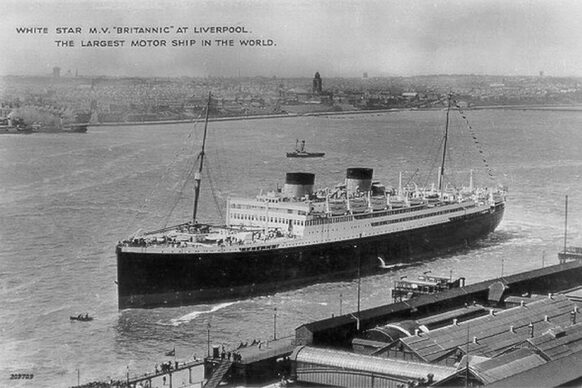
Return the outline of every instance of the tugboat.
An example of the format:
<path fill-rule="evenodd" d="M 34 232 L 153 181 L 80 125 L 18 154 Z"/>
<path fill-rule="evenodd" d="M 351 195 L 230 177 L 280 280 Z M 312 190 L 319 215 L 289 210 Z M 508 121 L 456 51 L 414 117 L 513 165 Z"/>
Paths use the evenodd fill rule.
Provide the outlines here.
<path fill-rule="evenodd" d="M 291 152 L 288 152 L 286 155 L 287 157 L 300 158 L 324 157 L 325 153 L 319 152 L 309 152 L 305 151 L 305 140 L 301 140 L 300 144 L 298 138 L 296 141 L 296 147 L 295 151 Z"/>
<path fill-rule="evenodd" d="M 306 172 L 287 172 L 284 188 L 260 194 L 255 198 L 228 198 L 224 226 L 198 223 L 197 213 L 206 142 L 210 101 L 209 95 L 202 145 L 194 180 L 194 202 L 192 218 L 185 223 L 148 232 L 140 232 L 118 243 L 116 247 L 117 263 L 118 305 L 120 309 L 211 303 L 273 293 L 315 283 L 381 272 L 378 257 L 382 257 L 386 265 L 412 261 L 464 246 L 494 231 L 502 219 L 505 207 L 505 192 L 503 188 L 473 188 L 472 177 L 467 188 L 447 188 L 444 179 L 450 98 L 444 135 L 442 156 L 437 185 L 429 188 L 414 187 L 408 190 L 399 183 L 398 190 L 388 188 L 373 178 L 373 169 L 360 167 L 347 168 L 345 180 L 332 188 L 314 189 L 315 174 Z"/>

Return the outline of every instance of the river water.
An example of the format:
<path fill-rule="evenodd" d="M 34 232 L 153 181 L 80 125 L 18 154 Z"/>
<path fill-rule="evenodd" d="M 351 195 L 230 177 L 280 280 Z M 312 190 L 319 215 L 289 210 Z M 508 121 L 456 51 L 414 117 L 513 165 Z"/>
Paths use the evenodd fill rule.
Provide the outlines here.
<path fill-rule="evenodd" d="M 202 125 L 179 124 L 158 126 L 92 127 L 87 134 L 1 135 L 0 148 L 0 386 L 74 386 L 79 372 L 81 383 L 153 371 L 154 365 L 168 359 L 164 354 L 175 347 L 177 360 L 206 355 L 209 323 L 211 343 L 236 346 L 241 341 L 264 340 L 292 335 L 295 328 L 304 323 L 357 309 L 357 281 L 318 284 L 297 290 L 223 304 L 122 311 L 117 310 L 115 244 L 141 228 L 145 230 L 190 219 L 192 206 L 191 167 L 196 156 Z M 557 263 L 557 252 L 564 244 L 565 196 L 569 196 L 568 242 L 580 244 L 582 201 L 582 114 L 578 112 L 511 110 L 468 111 L 451 121 L 446 173 L 451 183 L 467 185 L 472 168 L 476 184 L 491 186 L 499 182 L 509 188 L 505 217 L 495 233 L 464 250 L 361 280 L 361 308 L 368 308 L 389 302 L 392 281 L 406 274 L 410 278 L 429 270 L 436 275 L 466 276 L 468 283 Z M 376 179 L 397 187 L 399 171 L 405 184 L 411 180 L 423 185 L 435 181 L 445 113 L 441 111 L 409 111 L 341 116 L 210 122 L 206 165 L 211 179 L 204 180 L 199 220 L 220 221 L 220 206 L 229 195 L 255 196 L 261 188 L 273 189 L 284 184 L 285 172 L 315 172 L 318 189 L 344 180 L 346 167 L 371 167 Z M 322 159 L 286 159 L 285 152 L 294 149 L 296 139 L 306 139 L 306 150 L 327 152 Z M 69 316 L 86 312 L 96 318 L 90 323 L 70 322 Z M 33 380 L 9 380 L 12 373 L 34 374 Z"/>

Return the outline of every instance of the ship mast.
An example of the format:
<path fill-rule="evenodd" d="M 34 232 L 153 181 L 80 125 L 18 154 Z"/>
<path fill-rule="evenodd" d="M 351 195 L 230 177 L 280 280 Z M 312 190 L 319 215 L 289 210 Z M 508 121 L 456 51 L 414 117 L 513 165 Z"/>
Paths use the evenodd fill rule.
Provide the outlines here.
<path fill-rule="evenodd" d="M 442 196 L 443 183 L 444 179 L 444 172 L 446 153 L 448 136 L 449 122 L 449 116 L 451 104 L 451 100 L 452 94 L 449 94 L 448 99 L 448 103 L 446 115 L 446 120 L 444 140 L 442 158 L 438 182 L 438 189 Z"/>
<path fill-rule="evenodd" d="M 194 198 L 193 213 L 192 220 L 194 224 L 197 224 L 196 218 L 197 214 L 197 210 L 199 199 L 200 190 L 201 176 L 203 168 L 204 157 L 205 153 L 205 146 L 207 134 L 207 130 L 210 104 L 211 100 L 211 93 L 209 92 L 208 96 L 208 100 L 206 112 L 205 123 L 204 129 L 202 146 L 201 150 L 199 154 L 199 166 L 198 170 L 195 174 L 194 181 Z"/>

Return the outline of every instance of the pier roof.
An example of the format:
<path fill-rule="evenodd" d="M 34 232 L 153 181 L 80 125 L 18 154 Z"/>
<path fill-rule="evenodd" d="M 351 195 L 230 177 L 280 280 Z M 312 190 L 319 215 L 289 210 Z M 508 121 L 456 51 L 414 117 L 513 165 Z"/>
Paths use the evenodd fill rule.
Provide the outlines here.
<path fill-rule="evenodd" d="M 480 385 L 485 385 L 494 383 L 507 378 L 511 376 L 545 364 L 545 360 L 530 349 L 520 349 L 496 358 L 485 358 L 478 356 L 464 356 L 460 362 L 456 373 L 442 380 L 435 383 L 434 386 L 461 386 L 466 385 L 466 379 L 475 380 Z M 467 358 L 470 362 L 467 371 Z"/>
<path fill-rule="evenodd" d="M 582 302 L 582 286 L 581 286 L 565 291 L 564 292 L 564 293 L 569 299 L 579 303 Z"/>
<path fill-rule="evenodd" d="M 554 360 L 568 356 L 574 353 L 581 352 L 582 350 L 582 322 L 567 327 L 551 329 L 540 336 L 528 339 L 528 342 L 534 347 L 547 359 Z"/>
<path fill-rule="evenodd" d="M 457 309 L 438 314 L 432 315 L 428 317 L 419 319 L 416 322 L 420 325 L 424 325 L 428 327 L 435 324 L 439 324 L 443 322 L 449 322 L 455 319 L 466 319 L 477 316 L 481 314 L 486 314 L 487 312 L 486 308 L 480 305 L 469 305 L 462 308 Z"/>
<path fill-rule="evenodd" d="M 422 317 L 429 315 L 436 310 L 444 310 L 461 307 L 466 303 L 472 304 L 473 301 L 484 303 L 488 302 L 489 287 L 496 282 L 501 282 L 506 286 L 505 294 L 512 295 L 520 295 L 525 292 L 531 293 L 535 292 L 539 293 L 556 292 L 575 284 L 579 284 L 579 277 L 582 272 L 582 261 L 572 261 L 499 278 L 485 281 L 429 295 L 422 295 L 407 301 L 384 305 L 354 313 L 312 322 L 296 328 L 296 337 L 299 343 L 306 344 L 322 344 L 339 345 L 342 340 L 348 347 L 356 333 L 379 325 L 404 319 L 414 319 L 415 316 Z"/>
<path fill-rule="evenodd" d="M 530 349 L 519 349 L 510 353 L 469 366 L 482 381 L 487 384 L 500 380 L 529 369 L 545 364 L 545 360 Z"/>
<path fill-rule="evenodd" d="M 454 325 L 448 326 L 415 336 L 399 339 L 403 344 L 422 359 L 428 362 L 434 362 L 456 349 L 475 355 L 493 357 L 514 346 L 525 341 L 529 338 L 541 335 L 548 330 L 570 325 L 570 314 L 575 305 L 563 295 L 557 295 L 509 309 L 496 312 Z"/>
<path fill-rule="evenodd" d="M 496 382 L 486 386 L 493 388 L 520 387 L 553 387 L 569 385 L 570 387 L 572 383 L 579 385 L 582 381 L 580 366 L 582 363 L 582 352 L 578 352 L 557 360 L 551 361 L 539 366 L 527 370 Z"/>
<path fill-rule="evenodd" d="M 456 368 L 446 366 L 436 365 L 370 356 L 343 351 L 305 346 L 301 346 L 294 350 L 290 358 L 294 361 L 303 363 L 336 368 L 343 370 L 351 370 L 372 373 L 384 376 L 396 376 L 411 379 L 415 379 L 426 378 L 428 374 L 433 374 L 435 382 L 441 380 L 455 373 Z"/>
<path fill-rule="evenodd" d="M 249 364 L 273 358 L 282 357 L 291 353 L 295 347 L 293 338 L 289 337 L 287 338 L 279 339 L 266 342 L 262 342 L 244 347 L 240 347 L 236 351 L 240 354 L 241 358 L 240 363 L 245 364 Z"/>

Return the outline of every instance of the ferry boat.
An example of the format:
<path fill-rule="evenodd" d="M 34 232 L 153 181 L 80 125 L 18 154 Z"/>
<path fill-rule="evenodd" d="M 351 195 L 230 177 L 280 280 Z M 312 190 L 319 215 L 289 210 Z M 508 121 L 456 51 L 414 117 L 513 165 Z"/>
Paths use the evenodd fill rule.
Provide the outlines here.
<path fill-rule="evenodd" d="M 198 169 L 194 181 L 194 207 L 192 219 L 186 223 L 136 235 L 118 243 L 116 247 L 117 263 L 118 305 L 120 309 L 197 304 L 230 300 L 271 293 L 324 281 L 351 278 L 380 271 L 387 264 L 408 262 L 462 246 L 493 232 L 502 219 L 505 207 L 505 192 L 501 189 L 473 189 L 472 178 L 468 187 L 456 190 L 444 188 L 443 181 L 445 151 L 443 155 L 438 187 L 405 191 L 399 183 L 398 190 L 388 189 L 373 177 L 373 168 L 359 167 L 347 168 L 345 180 L 331 189 L 315 190 L 315 174 L 307 172 L 289 172 L 283 188 L 260 194 L 254 198 L 228 198 L 225 225 L 219 226 L 198 223 L 196 219 L 208 121 L 207 109 L 202 148 L 198 160 Z M 448 123 L 445 130 L 445 140 L 448 135 Z"/>
<path fill-rule="evenodd" d="M 464 287 L 465 285 L 465 278 L 461 277 L 454 280 L 450 277 L 437 276 L 425 274 L 418 276 L 418 280 L 411 280 L 404 278 L 394 281 L 394 286 L 392 289 L 391 293 L 394 303 L 404 301 L 422 295 L 429 295 L 455 288 Z"/>

